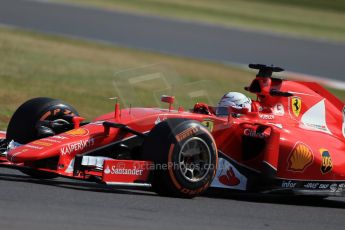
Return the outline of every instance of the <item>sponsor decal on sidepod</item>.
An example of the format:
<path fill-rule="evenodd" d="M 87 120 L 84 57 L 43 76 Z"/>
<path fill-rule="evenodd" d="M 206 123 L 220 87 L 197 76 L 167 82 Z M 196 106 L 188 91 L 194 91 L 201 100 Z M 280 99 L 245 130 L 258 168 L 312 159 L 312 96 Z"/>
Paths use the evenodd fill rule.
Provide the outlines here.
<path fill-rule="evenodd" d="M 302 172 L 313 163 L 314 156 L 312 150 L 306 145 L 304 143 L 298 142 L 293 149 L 288 158 L 288 171 L 298 172 Z"/>
<path fill-rule="evenodd" d="M 279 103 L 275 105 L 273 109 L 273 114 L 277 116 L 284 116 L 285 114 L 285 112 L 284 105 L 280 103 Z"/>
<path fill-rule="evenodd" d="M 244 136 L 246 136 L 260 139 L 264 139 L 268 137 L 267 134 L 258 132 L 252 129 L 245 129 L 244 132 Z"/>
<path fill-rule="evenodd" d="M 281 187 L 284 188 L 295 188 L 297 183 L 292 181 L 291 180 L 287 181 L 284 180 L 282 183 Z"/>
<path fill-rule="evenodd" d="M 344 192 L 345 190 L 345 184 L 343 183 L 339 184 L 332 184 L 330 187 L 331 192 Z"/>
<path fill-rule="evenodd" d="M 320 149 L 321 157 L 322 157 L 322 161 L 321 170 L 322 174 L 325 174 L 331 172 L 333 167 L 331 156 L 328 150 L 326 149 Z"/>
<path fill-rule="evenodd" d="M 267 120 L 274 120 L 275 118 L 275 116 L 271 114 L 259 114 L 260 119 Z"/>

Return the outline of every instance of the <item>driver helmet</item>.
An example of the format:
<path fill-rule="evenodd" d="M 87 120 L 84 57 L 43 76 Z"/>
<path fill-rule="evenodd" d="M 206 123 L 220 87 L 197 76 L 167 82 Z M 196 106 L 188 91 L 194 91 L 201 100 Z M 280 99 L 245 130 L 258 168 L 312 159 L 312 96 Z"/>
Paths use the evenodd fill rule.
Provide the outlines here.
<path fill-rule="evenodd" d="M 231 106 L 232 107 L 240 109 L 245 108 L 247 108 L 250 113 L 251 111 L 251 106 L 252 102 L 250 98 L 249 98 L 243 94 L 238 92 L 229 92 L 222 97 L 218 104 L 218 107 L 223 108 L 227 108 Z"/>

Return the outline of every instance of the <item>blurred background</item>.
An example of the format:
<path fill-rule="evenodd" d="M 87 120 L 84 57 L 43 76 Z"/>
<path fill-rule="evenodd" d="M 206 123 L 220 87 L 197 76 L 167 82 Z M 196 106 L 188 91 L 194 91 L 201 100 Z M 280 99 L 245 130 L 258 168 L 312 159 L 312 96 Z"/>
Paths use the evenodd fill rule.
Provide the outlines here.
<path fill-rule="evenodd" d="M 41 96 L 60 98 L 75 106 L 83 116 L 90 119 L 113 109 L 113 102 L 107 99 L 119 95 L 124 106 L 162 106 L 159 101 L 160 94 L 174 94 L 177 98 L 177 104 L 190 108 L 195 102 L 200 101 L 215 104 L 224 93 L 231 90 L 244 92 L 243 88 L 249 84 L 254 75 L 246 66 L 250 63 L 273 64 L 287 69 L 279 77 L 298 80 L 319 81 L 341 99 L 345 99 L 344 83 L 345 39 L 345 0 L 188 0 L 76 0 L 0 0 L 0 129 L 5 129 L 14 110 L 23 102 L 30 98 Z"/>

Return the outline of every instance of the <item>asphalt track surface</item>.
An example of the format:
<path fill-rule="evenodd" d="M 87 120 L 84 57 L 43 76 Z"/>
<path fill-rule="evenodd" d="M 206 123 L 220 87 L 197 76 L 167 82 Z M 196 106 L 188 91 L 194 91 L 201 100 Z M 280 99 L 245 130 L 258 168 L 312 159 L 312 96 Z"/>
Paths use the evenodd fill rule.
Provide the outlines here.
<path fill-rule="evenodd" d="M 272 34 L 253 32 L 210 25 L 201 24 L 133 14 L 100 10 L 91 8 L 72 6 L 52 3 L 48 0 L 33 1 L 29 0 L 0 0 L 0 23 L 38 31 L 87 39 L 109 42 L 119 45 L 190 57 L 242 64 L 255 63 L 273 64 L 283 67 L 287 70 L 345 81 L 344 67 L 345 53 L 345 43 L 334 43 L 303 39 L 290 38 Z"/>
<path fill-rule="evenodd" d="M 121 188 L 110 188 L 92 183 L 62 179 L 42 181 L 31 178 L 17 171 L 0 168 L 0 229 L 36 229 L 80 229 L 84 230 L 105 229 L 199 229 L 259 229 L 296 229 L 331 230 L 344 229 L 345 221 L 344 215 L 345 198 L 328 198 L 324 200 L 279 197 L 264 195 L 207 194 L 191 200 L 160 197 L 148 190 Z M 234 57 L 245 58 L 245 54 L 239 55 L 237 45 L 253 43 L 247 32 L 229 30 L 215 27 L 199 26 L 192 23 L 178 23 L 165 20 L 92 10 L 14 0 L 0 0 L 0 22 L 42 31 L 114 42 L 119 44 L 191 56 L 221 60 Z M 309 49 L 297 51 L 305 56 L 313 56 L 315 62 L 322 58 L 311 49 L 319 44 L 323 47 L 323 54 L 334 51 L 338 58 L 343 57 L 344 45 L 338 45 L 287 39 L 257 33 L 256 40 L 263 42 L 268 38 L 278 41 L 282 39 L 280 47 L 290 54 L 297 48 L 288 49 L 288 44 L 305 44 Z M 269 57 L 258 51 L 270 45 L 251 45 L 245 49 L 246 53 L 257 52 L 260 58 Z M 286 64 L 292 65 L 300 63 L 287 55 L 278 60 L 283 61 L 290 60 Z M 207 33 L 208 39 L 197 39 L 202 32 Z M 267 52 L 274 53 L 275 42 Z M 156 27 L 163 31 L 161 35 L 154 32 Z M 247 62 L 265 62 L 258 60 L 243 60 Z M 195 33 L 188 31 L 196 26 Z M 318 63 L 315 68 L 323 70 Z M 65 12 L 64 16 L 60 15 L 61 11 Z M 178 33 L 172 30 L 181 29 Z M 232 39 L 224 39 L 220 35 Z M 333 68 L 335 72 L 341 69 Z M 111 24 L 106 20 L 112 20 Z"/>
<path fill-rule="evenodd" d="M 115 229 L 162 229 L 166 230 L 175 229 L 245 229 L 277 229 L 281 230 L 290 229 L 308 229 L 319 230 L 330 229 L 335 230 L 344 228 L 344 218 L 345 198 L 329 198 L 325 200 L 320 200 L 293 198 L 283 198 L 274 196 L 242 195 L 218 194 L 213 196 L 209 194 L 192 200 L 160 197 L 149 191 L 144 190 L 122 189 L 110 188 L 91 183 L 63 179 L 59 179 L 42 181 L 31 178 L 13 170 L 0 169 L 0 229 L 23 229 L 27 230 L 36 229 L 72 229 L 76 230 Z"/>

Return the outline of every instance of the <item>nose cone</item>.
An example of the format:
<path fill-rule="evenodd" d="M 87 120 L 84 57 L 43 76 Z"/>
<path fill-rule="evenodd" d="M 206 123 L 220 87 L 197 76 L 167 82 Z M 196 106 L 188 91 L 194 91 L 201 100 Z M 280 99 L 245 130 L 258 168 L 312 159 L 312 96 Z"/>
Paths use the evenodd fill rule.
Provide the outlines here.
<path fill-rule="evenodd" d="M 32 143 L 18 147 L 8 152 L 7 156 L 7 160 L 8 160 L 13 163 L 21 163 L 40 160 L 53 157 L 59 155 L 59 147 L 53 146 L 41 146 L 38 145 L 33 143 Z"/>

